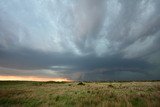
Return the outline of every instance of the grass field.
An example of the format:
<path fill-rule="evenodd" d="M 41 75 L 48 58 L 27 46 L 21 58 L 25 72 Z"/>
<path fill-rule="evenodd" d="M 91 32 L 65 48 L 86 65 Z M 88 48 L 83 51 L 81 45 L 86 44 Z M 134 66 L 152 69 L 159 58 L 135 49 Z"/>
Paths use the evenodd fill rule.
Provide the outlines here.
<path fill-rule="evenodd" d="M 0 84 L 0 107 L 36 107 L 34 106 L 47 107 L 49 106 L 54 107 L 113 107 L 160 107 L 160 82 L 87 82 L 89 83 L 84 82 L 84 84 L 79 84 L 79 86 L 77 82 L 66 83 L 64 82 L 32 82 L 12 81 L 1 81 Z"/>

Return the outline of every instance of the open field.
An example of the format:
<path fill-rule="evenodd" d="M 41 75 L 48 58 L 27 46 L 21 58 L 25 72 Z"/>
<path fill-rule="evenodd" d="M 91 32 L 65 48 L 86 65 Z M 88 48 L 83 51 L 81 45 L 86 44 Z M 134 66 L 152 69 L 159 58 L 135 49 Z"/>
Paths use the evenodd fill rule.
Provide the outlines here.
<path fill-rule="evenodd" d="M 110 107 L 114 106 L 119 107 L 160 107 L 160 82 L 93 82 L 81 84 L 77 85 L 79 84 L 76 82 L 67 83 L 63 82 L 37 82 L 5 81 L 1 81 L 0 84 L 0 107 L 12 106 L 15 107 L 33 107 L 37 106 L 44 107 L 48 106 L 61 107 L 106 107 Z"/>

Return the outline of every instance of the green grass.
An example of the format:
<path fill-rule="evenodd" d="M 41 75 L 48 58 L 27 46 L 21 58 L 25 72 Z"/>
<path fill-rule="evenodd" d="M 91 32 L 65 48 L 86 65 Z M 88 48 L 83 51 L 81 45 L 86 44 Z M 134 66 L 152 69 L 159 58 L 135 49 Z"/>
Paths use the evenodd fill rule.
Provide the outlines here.
<path fill-rule="evenodd" d="M 0 107 L 11 107 L 9 106 L 18 107 L 33 107 L 38 106 L 42 107 L 46 106 L 63 107 L 160 107 L 160 82 L 88 82 L 82 84 L 84 85 L 80 85 L 76 82 L 66 83 L 68 82 L 51 82 L 53 81 L 45 82 L 39 82 L 7 81 L 0 81 Z"/>

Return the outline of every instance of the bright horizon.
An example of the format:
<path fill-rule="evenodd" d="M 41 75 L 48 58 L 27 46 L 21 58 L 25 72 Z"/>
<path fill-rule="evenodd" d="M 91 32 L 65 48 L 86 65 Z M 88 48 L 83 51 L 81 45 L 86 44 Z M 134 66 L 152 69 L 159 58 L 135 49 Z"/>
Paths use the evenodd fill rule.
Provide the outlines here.
<path fill-rule="evenodd" d="M 0 81 L 50 81 L 63 82 L 63 81 L 66 82 L 70 82 L 74 80 L 70 80 L 66 78 L 54 78 L 42 77 L 28 76 L 0 76 Z"/>

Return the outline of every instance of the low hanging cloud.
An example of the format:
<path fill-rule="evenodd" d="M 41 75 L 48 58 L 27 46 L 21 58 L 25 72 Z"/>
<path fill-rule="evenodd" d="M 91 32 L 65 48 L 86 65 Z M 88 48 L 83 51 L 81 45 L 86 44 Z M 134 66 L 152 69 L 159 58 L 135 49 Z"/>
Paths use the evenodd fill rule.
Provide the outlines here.
<path fill-rule="evenodd" d="M 36 1 L 30 0 L 5 0 L 0 2 L 0 75 L 29 76 L 63 77 L 75 80 L 141 80 L 160 79 L 160 44 L 159 46 L 160 40 L 160 0 L 141 0 L 137 1 L 119 0 L 72 0 L 68 1 L 62 0 L 40 0 Z"/>

